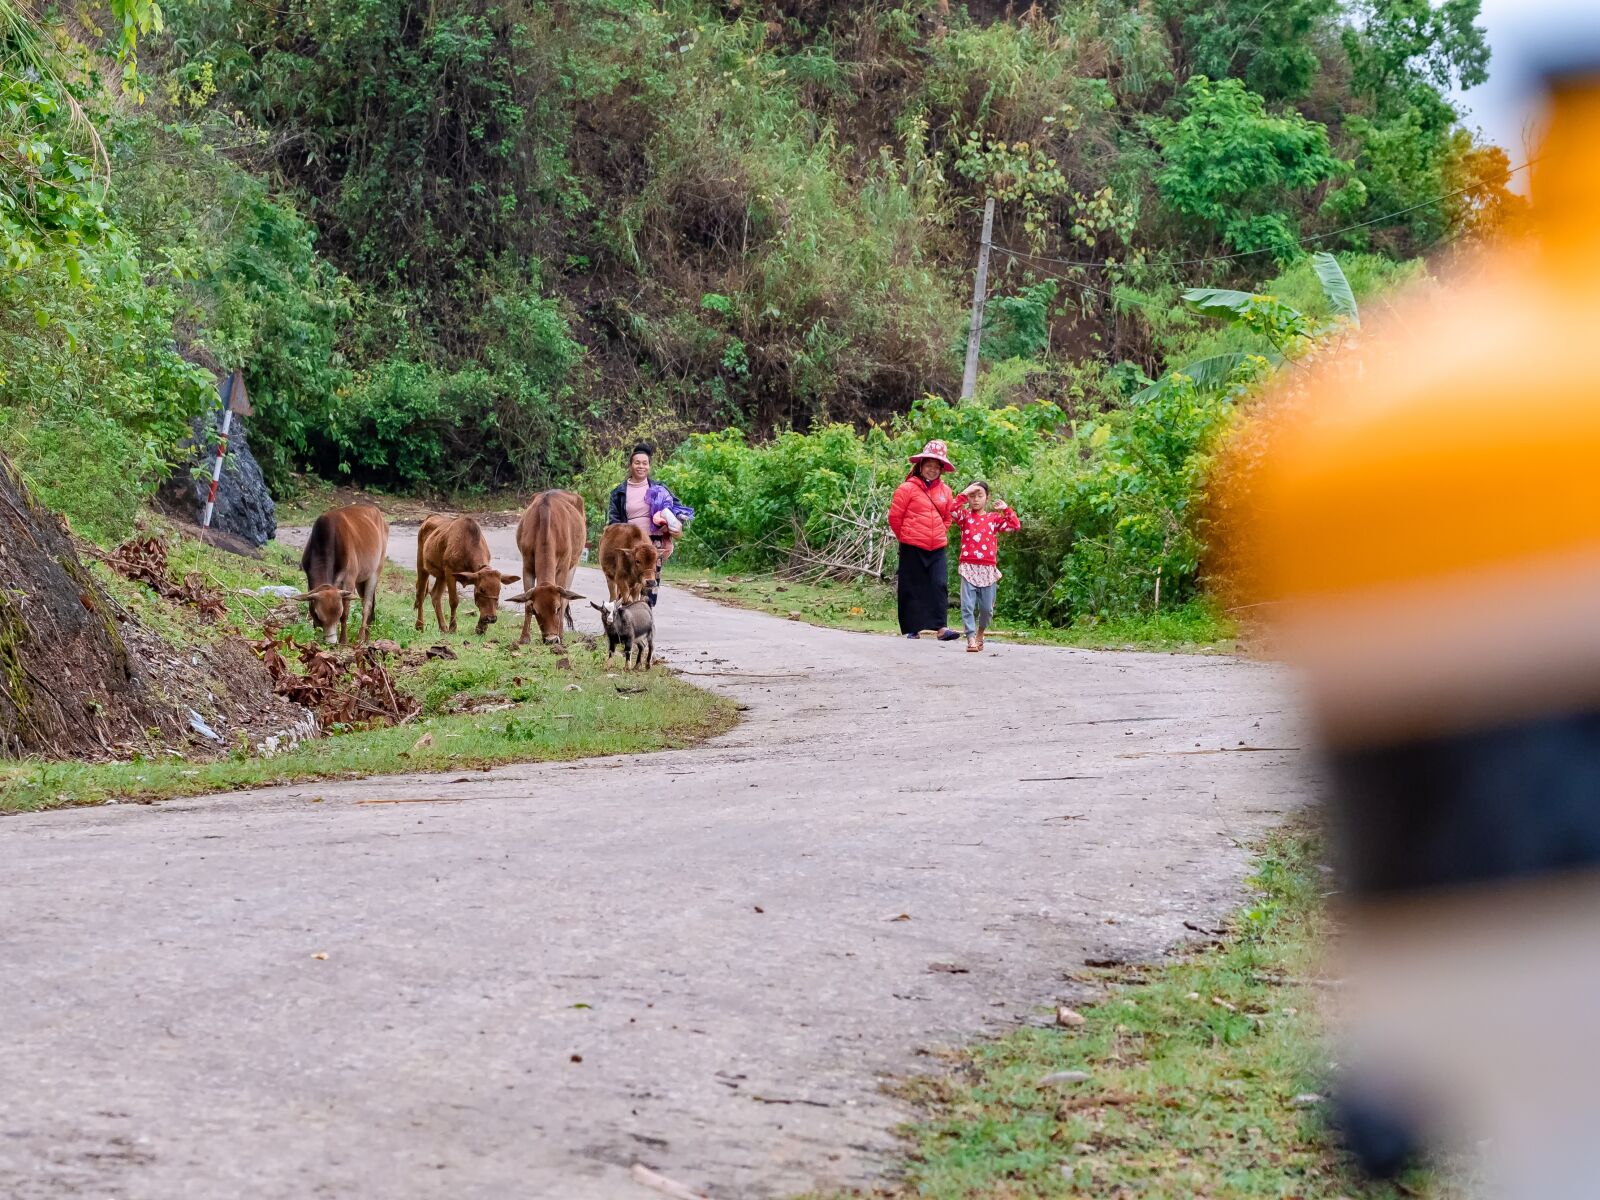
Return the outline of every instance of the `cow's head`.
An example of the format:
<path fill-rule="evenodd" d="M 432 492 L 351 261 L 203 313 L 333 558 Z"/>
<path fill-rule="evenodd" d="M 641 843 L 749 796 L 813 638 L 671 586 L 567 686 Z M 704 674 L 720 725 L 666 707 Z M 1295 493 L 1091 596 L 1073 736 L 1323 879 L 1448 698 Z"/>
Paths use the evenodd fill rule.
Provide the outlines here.
<path fill-rule="evenodd" d="M 581 595 L 554 584 L 541 584 L 507 599 L 511 602 L 531 603 L 543 640 L 547 643 L 558 643 L 562 641 L 563 625 L 570 601 L 586 599 Z"/>
<path fill-rule="evenodd" d="M 359 598 L 356 592 L 330 584 L 324 584 L 300 594 L 295 600 L 308 602 L 311 621 L 324 635 L 329 643 L 337 644 L 339 637 L 339 625 L 346 617 L 350 602 Z"/>
<path fill-rule="evenodd" d="M 659 553 L 653 544 L 647 542 L 634 548 L 632 555 L 641 583 L 648 586 L 653 584 L 659 560 Z"/>
<path fill-rule="evenodd" d="M 479 613 L 476 634 L 482 636 L 488 626 L 496 621 L 501 597 L 501 588 L 518 581 L 520 576 L 504 574 L 489 566 L 472 573 L 458 575 L 459 582 L 472 588 L 474 604 Z"/>

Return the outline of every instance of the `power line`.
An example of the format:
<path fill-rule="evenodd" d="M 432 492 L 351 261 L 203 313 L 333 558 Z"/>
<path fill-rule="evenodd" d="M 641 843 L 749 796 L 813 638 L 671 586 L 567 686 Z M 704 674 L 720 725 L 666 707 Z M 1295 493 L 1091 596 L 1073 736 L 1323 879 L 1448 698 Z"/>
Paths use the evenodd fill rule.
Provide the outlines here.
<path fill-rule="evenodd" d="M 1337 229 L 1296 239 L 1296 243 L 1301 246 L 1388 221 L 1419 209 L 1425 208 L 1473 190 L 1476 185 L 1468 185 L 1401 209 Z M 1036 254 L 993 243 L 991 248 L 1014 259 L 1046 262 L 1075 267 L 1105 267 L 1111 265 L 1121 265 L 1112 260 L 1075 260 Z M 1174 267 L 1201 265 L 1213 262 L 1223 262 L 1273 252 L 1273 248 L 1259 248 L 1230 254 L 1175 261 L 1167 265 Z M 1537 163 L 1541 159 L 1535 158 L 1507 170 L 1507 178 Z"/>

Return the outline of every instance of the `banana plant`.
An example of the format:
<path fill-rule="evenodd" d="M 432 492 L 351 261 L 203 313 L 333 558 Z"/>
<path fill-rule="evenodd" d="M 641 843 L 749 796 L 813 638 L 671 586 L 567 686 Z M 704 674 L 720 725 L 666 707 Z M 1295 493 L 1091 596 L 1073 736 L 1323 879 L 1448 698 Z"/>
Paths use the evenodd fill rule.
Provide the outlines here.
<path fill-rule="evenodd" d="M 1292 357 L 1298 343 L 1328 332 L 1328 326 L 1271 295 L 1232 289 L 1190 288 L 1181 297 L 1195 311 L 1230 322 L 1242 324 L 1262 334 L 1272 345 L 1272 350 L 1258 355 L 1240 350 L 1199 358 L 1167 374 L 1132 396 L 1133 403 L 1144 403 L 1166 392 L 1176 374 L 1188 377 L 1200 391 L 1226 386 L 1249 362 L 1264 360 L 1273 368 Z M 1359 311 L 1351 286 L 1335 257 L 1329 252 L 1316 252 L 1310 259 L 1335 319 L 1359 328 Z"/>

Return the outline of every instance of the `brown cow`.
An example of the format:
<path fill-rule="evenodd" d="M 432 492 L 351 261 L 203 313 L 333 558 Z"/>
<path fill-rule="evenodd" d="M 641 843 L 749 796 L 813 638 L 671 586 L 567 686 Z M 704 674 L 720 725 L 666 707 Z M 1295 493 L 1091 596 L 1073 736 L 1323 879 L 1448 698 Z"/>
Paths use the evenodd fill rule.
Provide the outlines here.
<path fill-rule="evenodd" d="M 314 523 L 300 562 L 307 579 L 307 590 L 295 599 L 308 601 L 312 621 L 332 644 L 346 639 L 350 602 L 360 598 L 362 606 L 358 640 L 366 640 L 375 612 L 376 599 L 390 531 L 381 511 L 368 503 L 358 503 L 324 512 Z"/>
<path fill-rule="evenodd" d="M 430 577 L 434 579 L 431 596 L 439 631 L 446 631 L 440 598 L 448 588 L 450 611 L 449 633 L 457 632 L 458 585 L 473 587 L 473 602 L 480 613 L 475 633 L 481 637 L 489 625 L 497 620 L 501 588 L 517 581 L 519 576 L 503 574 L 490 565 L 490 548 L 477 522 L 467 515 L 451 517 L 435 514 L 425 520 L 418 532 L 416 589 L 415 593 L 416 631 L 424 628 L 423 601 Z"/>
<path fill-rule="evenodd" d="M 525 603 L 525 617 L 519 644 L 529 642 L 531 623 L 537 618 L 543 639 L 548 643 L 562 641 L 563 627 L 573 628 L 569 601 L 585 598 L 570 590 L 571 580 L 586 543 L 587 525 L 583 499 L 570 491 L 550 490 L 535 495 L 522 515 L 517 528 L 516 541 L 523 560 L 525 591 L 508 599 Z"/>
<path fill-rule="evenodd" d="M 602 535 L 599 546 L 599 566 L 606 578 L 610 599 L 621 604 L 633 603 L 642 599 L 647 588 L 654 583 L 658 561 L 658 552 L 645 533 L 634 525 L 620 523 L 607 526 Z"/>

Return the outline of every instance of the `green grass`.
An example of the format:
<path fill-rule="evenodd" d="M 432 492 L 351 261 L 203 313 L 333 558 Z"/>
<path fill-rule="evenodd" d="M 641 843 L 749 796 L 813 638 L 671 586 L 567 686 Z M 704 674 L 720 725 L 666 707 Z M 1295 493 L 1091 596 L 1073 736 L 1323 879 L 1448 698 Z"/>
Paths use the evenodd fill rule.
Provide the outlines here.
<path fill-rule="evenodd" d="M 521 626 L 520 612 L 505 611 L 483 640 L 470 636 L 477 612 L 465 601 L 458 621 L 466 633 L 440 635 L 428 608 L 426 630 L 414 632 L 411 602 L 414 575 L 392 563 L 386 566 L 373 637 L 396 641 L 403 649 L 445 643 L 458 657 L 431 660 L 397 673 L 398 683 L 422 704 L 421 716 L 400 727 L 338 732 L 269 758 L 240 749 L 209 762 L 162 757 L 103 764 L 28 761 L 0 763 L 0 812 L 15 812 L 124 799 L 147 800 L 307 780 L 348 778 L 393 772 L 454 769 L 681 747 L 729 728 L 735 719 L 732 703 L 671 676 L 664 668 L 636 674 L 605 670 L 603 643 L 593 650 L 582 636 L 569 634 L 565 655 L 536 642 L 524 648 L 513 645 Z M 271 583 L 302 584 L 295 551 L 270 543 L 260 560 L 233 556 L 187 539 L 172 539 L 169 560 L 177 574 L 196 569 L 229 594 L 230 620 L 225 625 L 203 626 L 181 608 L 95 564 L 96 575 L 140 620 L 179 646 L 224 636 L 257 637 L 271 601 L 234 594 Z M 297 621 L 283 627 L 301 642 L 313 638 L 301 605 Z M 416 746 L 424 734 L 432 734 L 431 745 Z"/>
<path fill-rule="evenodd" d="M 713 599 L 782 616 L 798 615 L 800 620 L 827 627 L 885 633 L 898 633 L 895 594 L 891 586 L 872 581 L 801 583 L 770 574 L 716 571 L 670 564 L 667 579 Z M 1106 649 L 1132 649 L 1195 652 L 1230 652 L 1234 647 L 1235 628 L 1205 603 L 1198 601 L 1148 617 L 1108 620 L 1086 618 L 1069 627 L 1021 624 L 999 616 L 988 635 L 997 640 Z M 951 610 L 952 626 L 959 629 L 959 611 Z"/>
<path fill-rule="evenodd" d="M 1208 1198 L 1212 1200 L 1443 1197 L 1456 1195 L 1445 1182 L 1416 1171 L 1395 1187 L 1362 1183 L 1329 1137 L 1322 1104 L 1295 1099 L 1328 1090 L 1328 1066 L 1319 1007 L 1327 992 L 1299 981 L 1315 975 L 1329 930 L 1320 897 L 1319 838 L 1300 830 L 1274 835 L 1259 858 L 1252 899 L 1234 918 L 1217 947 L 1144 968 L 1084 969 L 1081 981 L 1102 997 L 1077 1009 L 1085 1022 L 1076 1028 L 1028 1027 L 959 1055 L 948 1074 L 915 1078 L 903 1090 L 926 1114 L 904 1132 L 912 1145 L 902 1182 L 874 1195 L 931 1200 L 1081 1198 Z M 1040 1086 L 1044 1076 L 1069 1070 L 1087 1073 L 1086 1081 Z"/>

